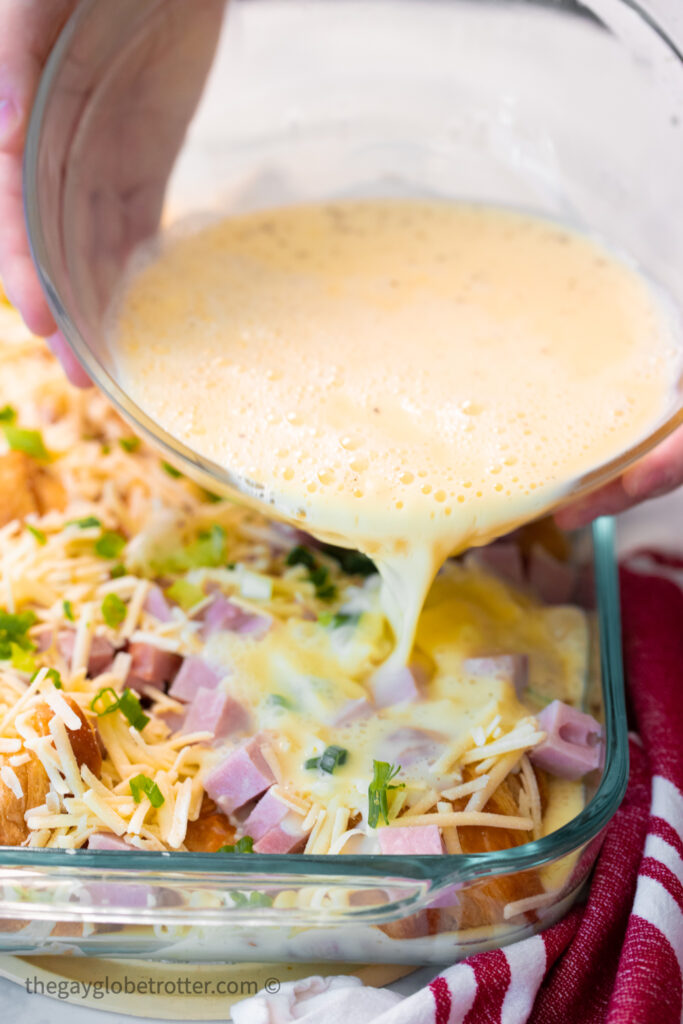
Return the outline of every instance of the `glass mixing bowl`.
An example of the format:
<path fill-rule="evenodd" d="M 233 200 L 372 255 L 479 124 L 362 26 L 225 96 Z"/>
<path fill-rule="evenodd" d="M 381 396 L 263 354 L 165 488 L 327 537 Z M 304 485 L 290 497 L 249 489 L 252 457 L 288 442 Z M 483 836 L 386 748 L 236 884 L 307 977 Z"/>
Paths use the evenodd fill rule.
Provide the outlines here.
<path fill-rule="evenodd" d="M 87 372 L 139 431 L 160 445 L 179 467 L 209 487 L 253 501 L 261 497 L 260 485 L 221 468 L 174 440 L 133 403 L 121 387 L 103 329 L 106 308 L 134 245 L 158 231 L 162 208 L 164 230 L 185 217 L 324 198 L 350 196 L 426 196 L 510 204 L 592 231 L 626 254 L 683 310 L 683 143 L 683 60 L 675 44 L 645 10 L 628 0 L 231 0 L 83 0 L 56 44 L 42 78 L 28 133 L 25 161 L 26 214 L 34 258 L 58 324 Z M 650 437 L 575 483 L 565 500 L 609 480 L 683 421 L 682 382 L 675 400 Z"/>

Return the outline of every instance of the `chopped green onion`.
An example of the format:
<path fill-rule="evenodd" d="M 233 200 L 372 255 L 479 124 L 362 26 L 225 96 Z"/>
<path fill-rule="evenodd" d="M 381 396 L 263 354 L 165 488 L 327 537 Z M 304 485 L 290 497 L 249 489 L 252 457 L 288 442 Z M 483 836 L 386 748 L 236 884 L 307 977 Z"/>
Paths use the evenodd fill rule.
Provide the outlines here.
<path fill-rule="evenodd" d="M 182 475 L 182 473 L 169 463 L 165 461 L 162 461 L 161 464 L 162 467 L 167 474 L 173 478 L 180 478 Z"/>
<path fill-rule="evenodd" d="M 158 808 L 164 804 L 165 799 L 158 786 L 152 779 L 142 773 L 130 779 L 130 788 L 133 798 L 136 803 L 140 803 L 143 794 L 147 795 L 153 808 Z"/>
<path fill-rule="evenodd" d="M 337 766 L 340 766 L 346 763 L 348 754 L 346 749 L 335 745 L 331 745 L 326 748 L 320 760 L 320 768 L 327 773 L 332 774 Z"/>
<path fill-rule="evenodd" d="M 113 559 L 118 557 L 121 553 L 126 544 L 126 539 L 119 533 L 115 531 L 105 531 L 95 543 L 94 548 L 97 555 L 103 558 Z"/>
<path fill-rule="evenodd" d="M 206 594 L 200 586 L 192 583 L 184 579 L 177 579 L 174 583 L 165 590 L 166 595 L 178 604 L 183 610 L 187 611 L 194 607 L 206 598 Z"/>
<path fill-rule="evenodd" d="M 101 527 L 102 525 L 101 521 L 96 516 L 89 516 L 78 519 L 70 520 L 65 523 L 66 526 L 76 526 L 81 529 L 85 529 L 97 527 Z"/>
<path fill-rule="evenodd" d="M 141 443 L 140 438 L 132 436 L 134 437 L 122 438 L 119 439 L 119 445 L 126 453 L 133 453 L 138 449 Z"/>
<path fill-rule="evenodd" d="M 144 712 L 138 698 L 129 688 L 124 689 L 120 697 L 112 687 L 106 687 L 101 689 L 90 704 L 90 708 L 99 716 L 107 715 L 117 710 L 121 711 L 132 726 L 140 732 L 150 719 Z M 102 703 L 106 699 L 107 703 Z"/>
<path fill-rule="evenodd" d="M 294 706 L 291 700 L 283 695 L 274 693 L 269 695 L 267 699 L 267 704 L 271 706 L 283 708 L 288 710 L 292 710 Z"/>
<path fill-rule="evenodd" d="M 188 564 L 188 568 L 203 567 L 217 567 L 225 563 L 226 549 L 226 536 L 224 528 L 218 524 L 212 524 L 209 530 L 200 532 L 196 540 L 185 549 L 184 556 Z"/>
<path fill-rule="evenodd" d="M 17 416 L 16 410 L 10 405 L 5 405 L 0 410 L 0 423 L 12 424 L 15 423 Z"/>
<path fill-rule="evenodd" d="M 301 545 L 299 545 L 291 549 L 286 558 L 286 564 L 290 566 L 301 565 L 305 566 L 308 570 L 314 570 L 317 564 L 312 552 L 307 548 Z"/>
<path fill-rule="evenodd" d="M 136 730 L 141 731 L 150 719 L 143 711 L 139 699 L 130 689 L 126 688 L 122 694 L 118 701 L 118 708 L 122 712 L 129 722 Z"/>
<path fill-rule="evenodd" d="M 102 615 L 106 624 L 112 628 L 115 628 L 122 624 L 126 616 L 126 606 L 122 599 L 114 593 L 110 593 L 105 596 L 101 606 Z"/>
<path fill-rule="evenodd" d="M 49 668 L 46 674 L 46 678 L 51 680 L 53 684 L 56 689 L 63 689 L 63 685 L 61 679 L 60 673 L 54 668 Z"/>
<path fill-rule="evenodd" d="M 60 673 L 54 668 L 49 668 L 46 673 L 45 678 L 51 680 L 56 689 L 63 689 Z M 33 682 L 37 676 L 41 669 L 36 669 L 33 673 L 30 681 Z"/>
<path fill-rule="evenodd" d="M 64 614 L 68 621 L 75 622 L 75 618 L 73 610 L 72 602 L 68 600 L 63 600 L 62 605 Z"/>
<path fill-rule="evenodd" d="M 310 580 L 316 588 L 316 597 L 325 600 L 333 600 L 337 594 L 337 588 L 329 579 L 329 568 L 318 564 L 311 551 L 303 545 L 299 545 L 290 550 L 286 558 L 286 564 L 291 566 L 302 565 L 308 570 Z"/>
<path fill-rule="evenodd" d="M 217 852 L 224 853 L 253 853 L 253 840 L 251 836 L 245 835 L 238 840 L 235 844 L 228 844 L 221 846 Z"/>
<path fill-rule="evenodd" d="M 26 652 L 32 652 L 36 647 L 27 635 L 28 631 L 36 621 L 34 612 L 28 611 L 12 614 L 0 608 L 0 659 L 14 659 L 14 647 Z"/>
<path fill-rule="evenodd" d="M 203 490 L 203 496 L 206 501 L 210 503 L 218 503 L 224 500 L 221 496 L 212 492 L 207 490 Z"/>
<path fill-rule="evenodd" d="M 50 456 L 45 446 L 41 433 L 37 430 L 23 429 L 6 422 L 3 426 L 3 431 L 8 444 L 12 450 L 21 452 L 39 461 L 49 461 Z"/>
<path fill-rule="evenodd" d="M 126 567 L 122 563 L 118 563 L 111 568 L 110 575 L 110 579 L 117 579 L 125 576 L 127 572 Z"/>
<path fill-rule="evenodd" d="M 266 894 L 256 891 L 252 891 L 248 895 L 240 891 L 229 891 L 228 893 L 232 899 L 235 906 L 240 908 L 251 907 L 270 907 L 273 903 L 273 898 Z M 217 852 L 226 852 L 220 850 Z"/>
<path fill-rule="evenodd" d="M 377 827 L 380 815 L 384 818 L 385 824 L 389 824 L 388 811 L 388 791 L 404 788 L 404 784 L 389 785 L 390 781 L 400 772 L 400 766 L 393 766 L 387 762 L 373 760 L 373 778 L 368 789 L 368 824 L 373 828 Z"/>
<path fill-rule="evenodd" d="M 14 642 L 10 642 L 11 654 L 11 661 L 12 667 L 22 672 L 33 674 L 36 669 L 36 661 L 32 652 Z"/>
<path fill-rule="evenodd" d="M 320 624 L 326 627 L 337 628 L 347 625 L 357 625 L 361 617 L 361 613 L 345 613 L 341 612 L 335 613 L 326 612 L 319 615 L 318 620 Z"/>
<path fill-rule="evenodd" d="M 113 712 L 118 709 L 119 697 L 115 690 L 111 687 L 103 687 L 97 694 L 90 703 L 90 709 L 100 716 L 106 715 Z M 110 694 L 113 696 L 113 701 L 99 708 L 106 696 Z"/>
<path fill-rule="evenodd" d="M 329 774 L 333 774 L 336 767 L 345 764 L 347 759 L 348 753 L 347 749 L 334 745 L 327 747 L 320 757 L 307 759 L 304 766 L 306 770 L 320 769 Z"/>
<path fill-rule="evenodd" d="M 101 447 L 101 451 L 103 455 L 108 455 L 111 451 L 111 447 L 110 445 L 105 443 Z"/>
<path fill-rule="evenodd" d="M 312 583 L 317 587 L 324 585 L 327 581 L 329 576 L 329 570 L 324 566 L 319 566 L 310 571 L 309 577 Z"/>
<path fill-rule="evenodd" d="M 41 530 L 39 528 L 35 527 L 28 523 L 24 523 L 26 529 L 33 535 L 36 540 L 38 544 L 42 546 L 46 544 L 47 540 L 46 534 Z"/>
<path fill-rule="evenodd" d="M 357 575 L 366 577 L 377 573 L 377 568 L 370 558 L 360 552 L 331 545 L 325 545 L 323 550 L 338 562 L 342 571 L 349 575 Z"/>

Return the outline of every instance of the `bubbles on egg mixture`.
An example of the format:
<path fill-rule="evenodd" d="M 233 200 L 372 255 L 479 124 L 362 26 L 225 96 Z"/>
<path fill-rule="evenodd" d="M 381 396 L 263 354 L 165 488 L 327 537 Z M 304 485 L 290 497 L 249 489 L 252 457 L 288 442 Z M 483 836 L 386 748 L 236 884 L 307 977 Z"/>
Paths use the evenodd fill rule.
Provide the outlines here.
<path fill-rule="evenodd" d="M 155 264 L 141 270 L 120 301 L 115 342 L 125 385 L 137 402 L 169 432 L 217 463 L 262 482 L 278 506 L 304 508 L 309 528 L 336 529 L 357 547 L 370 537 L 376 551 L 404 536 L 444 548 L 479 531 L 502 529 L 511 518 L 533 514 L 561 488 L 639 440 L 668 410 L 681 349 L 644 279 L 597 244 L 556 224 L 507 210 L 462 204 L 403 200 L 371 200 L 274 209 L 212 224 L 169 245 Z"/>

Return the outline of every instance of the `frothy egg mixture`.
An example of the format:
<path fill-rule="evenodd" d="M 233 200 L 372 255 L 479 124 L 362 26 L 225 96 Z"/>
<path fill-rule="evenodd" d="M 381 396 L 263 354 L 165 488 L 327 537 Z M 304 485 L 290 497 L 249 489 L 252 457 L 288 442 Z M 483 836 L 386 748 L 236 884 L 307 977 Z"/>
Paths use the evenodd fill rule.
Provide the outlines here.
<path fill-rule="evenodd" d="M 384 582 L 384 604 L 396 637 L 395 660 L 409 657 L 420 609 L 437 570 L 448 555 L 485 542 L 549 508 L 578 478 L 638 442 L 670 411 L 681 355 L 672 326 L 650 287 L 639 274 L 596 242 L 554 223 L 505 209 L 432 201 L 366 200 L 281 208 L 228 219 L 171 240 L 132 274 L 118 304 L 111 338 L 124 386 L 140 407 L 169 433 L 197 452 L 247 479 L 278 515 L 329 541 L 359 549 L 376 560 Z"/>

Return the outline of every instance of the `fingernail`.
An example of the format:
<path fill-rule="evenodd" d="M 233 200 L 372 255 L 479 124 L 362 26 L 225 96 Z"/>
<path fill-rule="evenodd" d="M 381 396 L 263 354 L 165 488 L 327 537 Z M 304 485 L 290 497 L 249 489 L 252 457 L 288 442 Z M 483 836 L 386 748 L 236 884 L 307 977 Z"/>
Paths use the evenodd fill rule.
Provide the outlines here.
<path fill-rule="evenodd" d="M 21 113 L 18 107 L 11 98 L 2 98 L 0 101 L 0 146 L 6 144 L 20 125 L 21 119 Z"/>

